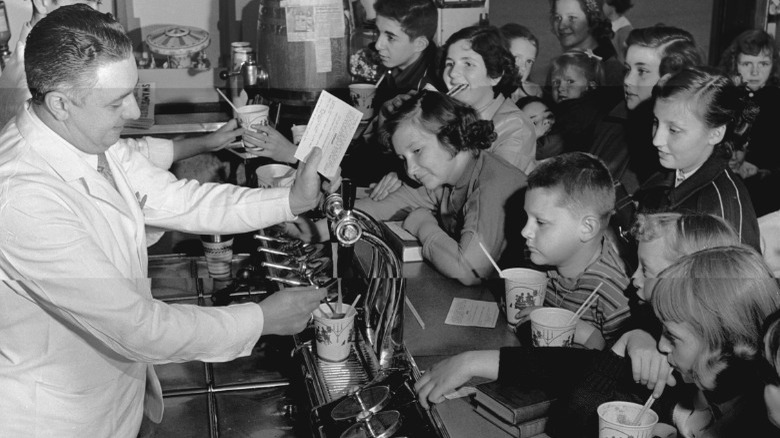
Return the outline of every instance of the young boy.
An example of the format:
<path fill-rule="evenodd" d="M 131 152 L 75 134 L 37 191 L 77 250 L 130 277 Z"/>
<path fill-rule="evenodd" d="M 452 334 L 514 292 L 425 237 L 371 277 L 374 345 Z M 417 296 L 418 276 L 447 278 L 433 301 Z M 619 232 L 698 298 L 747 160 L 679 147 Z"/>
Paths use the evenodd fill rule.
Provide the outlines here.
<path fill-rule="evenodd" d="M 374 7 L 377 15 L 376 24 L 379 33 L 375 45 L 383 64 L 384 78 L 377 88 L 373 108 L 380 109 L 383 103 L 396 96 L 414 90 L 420 91 L 426 84 L 430 83 L 440 90 L 445 90 L 436 69 L 437 47 L 433 40 L 437 29 L 438 11 L 433 0 L 376 0 Z"/>
<path fill-rule="evenodd" d="M 603 348 L 605 341 L 610 342 L 621 334 L 621 326 L 629 316 L 628 299 L 624 292 L 630 282 L 626 267 L 615 246 L 606 233 L 615 203 L 615 191 L 612 179 L 604 163 L 595 156 L 580 152 L 574 152 L 555 156 L 543 162 L 529 175 L 525 203 L 528 220 L 522 231 L 534 264 L 548 267 L 548 284 L 544 305 L 563 308 L 576 312 L 589 295 L 598 287 L 597 297 L 582 315 L 581 320 L 590 324 L 578 324 L 574 342 L 592 348 Z M 527 316 L 533 309 L 525 309 L 521 317 Z"/>

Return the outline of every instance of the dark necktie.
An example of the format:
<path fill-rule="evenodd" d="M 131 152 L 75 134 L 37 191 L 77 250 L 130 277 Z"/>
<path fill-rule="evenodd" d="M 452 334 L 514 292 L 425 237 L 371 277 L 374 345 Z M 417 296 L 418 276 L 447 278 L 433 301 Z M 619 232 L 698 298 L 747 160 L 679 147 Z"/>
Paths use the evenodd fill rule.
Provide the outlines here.
<path fill-rule="evenodd" d="M 109 182 L 114 189 L 118 191 L 118 189 L 108 162 L 105 153 L 99 153 L 98 158 L 97 171 Z"/>

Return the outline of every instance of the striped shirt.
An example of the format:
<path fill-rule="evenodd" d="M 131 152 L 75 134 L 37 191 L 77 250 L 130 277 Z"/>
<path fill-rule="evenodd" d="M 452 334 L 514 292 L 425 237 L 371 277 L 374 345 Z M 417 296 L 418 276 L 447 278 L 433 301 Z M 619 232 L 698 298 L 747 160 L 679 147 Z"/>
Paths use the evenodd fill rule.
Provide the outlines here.
<path fill-rule="evenodd" d="M 622 332 L 621 328 L 627 321 L 630 315 L 628 299 L 624 292 L 630 283 L 630 278 L 626 270 L 625 264 L 619 255 L 614 243 L 605 236 L 602 241 L 601 255 L 576 278 L 568 278 L 560 276 L 556 270 L 548 271 L 548 282 L 545 300 L 545 306 L 557 307 L 576 312 L 594 290 L 603 283 L 597 293 L 598 297 L 591 302 L 590 308 L 582 314 L 581 319 L 593 325 L 599 330 L 608 344 L 614 341 Z"/>

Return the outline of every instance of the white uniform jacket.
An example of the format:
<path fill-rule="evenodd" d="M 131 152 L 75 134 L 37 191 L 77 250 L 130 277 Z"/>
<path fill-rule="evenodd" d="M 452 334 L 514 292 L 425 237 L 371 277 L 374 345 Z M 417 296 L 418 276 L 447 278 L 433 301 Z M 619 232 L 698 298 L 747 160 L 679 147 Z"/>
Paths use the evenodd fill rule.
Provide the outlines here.
<path fill-rule="evenodd" d="M 28 105 L 0 134 L 0 436 L 113 437 L 136 437 L 144 408 L 149 417 L 158 422 L 162 416 L 161 388 L 151 364 L 194 360 L 225 361 L 249 354 L 264 328 L 262 310 L 254 303 L 218 308 L 171 305 L 152 299 L 147 270 L 147 257 L 144 224 L 202 234 L 247 232 L 294 218 L 289 208 L 289 189 L 254 189 L 181 180 L 153 165 L 136 150 L 121 141 L 108 150 L 107 157 L 118 187 L 118 192 L 96 170 L 97 158 L 80 152 L 44 125 Z M 147 197 L 142 209 L 138 200 Z"/>

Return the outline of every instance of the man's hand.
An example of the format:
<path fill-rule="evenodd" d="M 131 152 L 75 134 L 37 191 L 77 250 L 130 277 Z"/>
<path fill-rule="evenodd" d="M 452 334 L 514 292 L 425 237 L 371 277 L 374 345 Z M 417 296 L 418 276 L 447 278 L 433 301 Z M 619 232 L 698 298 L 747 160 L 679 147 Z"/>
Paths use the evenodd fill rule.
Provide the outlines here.
<path fill-rule="evenodd" d="M 319 148 L 313 148 L 305 162 L 298 165 L 294 182 L 289 195 L 290 208 L 293 214 L 297 215 L 313 209 L 317 207 L 320 201 L 322 194 L 320 188 L 321 184 L 319 175 L 317 170 L 322 157 L 322 150 Z"/>
<path fill-rule="evenodd" d="M 378 117 L 378 126 L 382 126 L 387 118 L 391 115 L 406 101 L 410 99 L 417 94 L 416 90 L 412 90 L 405 94 L 400 94 L 389 100 L 384 103 L 381 108 Z"/>
<path fill-rule="evenodd" d="M 368 187 L 372 189 L 369 195 L 370 198 L 375 201 L 380 201 L 401 187 L 402 183 L 398 177 L 397 172 L 391 172 L 386 175 L 377 183 L 372 184 Z"/>
<path fill-rule="evenodd" d="M 631 361 L 633 377 L 636 382 L 640 383 L 653 390 L 653 394 L 657 399 L 661 395 L 666 385 L 672 386 L 676 385 L 676 380 L 671 374 L 671 367 L 668 362 L 667 356 L 659 352 L 657 348 L 657 341 L 647 332 L 638 329 L 625 333 L 616 343 L 612 349 L 616 354 L 624 357 L 627 353 Z"/>
<path fill-rule="evenodd" d="M 273 334 L 278 335 L 290 335 L 300 333 L 306 326 L 313 311 L 318 307 L 320 302 L 327 294 L 327 288 L 317 289 L 311 287 L 307 288 L 288 288 L 274 293 L 260 303 L 265 318 L 264 323 L 263 335 Z"/>
<path fill-rule="evenodd" d="M 308 243 L 315 242 L 322 242 L 330 239 L 327 220 L 323 218 L 317 221 L 301 216 L 294 221 L 284 223 L 282 233 L 287 236 L 295 238 Z"/>
<path fill-rule="evenodd" d="M 495 380 L 498 375 L 499 351 L 473 351 L 462 353 L 444 360 L 436 364 L 424 373 L 414 386 L 418 395 L 418 399 L 425 409 L 429 408 L 429 403 L 439 403 L 445 400 L 444 395 L 456 390 L 474 376 L 484 377 Z"/>

